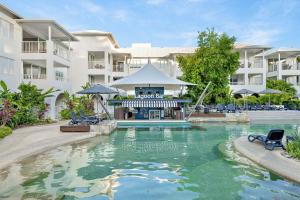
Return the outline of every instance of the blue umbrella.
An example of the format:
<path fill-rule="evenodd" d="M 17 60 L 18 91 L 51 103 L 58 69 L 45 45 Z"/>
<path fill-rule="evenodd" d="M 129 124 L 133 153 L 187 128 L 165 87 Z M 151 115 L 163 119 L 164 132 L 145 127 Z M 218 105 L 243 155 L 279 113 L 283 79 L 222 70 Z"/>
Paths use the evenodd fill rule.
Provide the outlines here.
<path fill-rule="evenodd" d="M 100 84 L 97 84 L 91 87 L 78 92 L 76 93 L 81 94 L 113 94 L 120 93 L 108 87 L 104 86 Z"/>
<path fill-rule="evenodd" d="M 102 107 L 105 111 L 109 118 L 110 120 L 111 118 L 108 111 L 103 104 L 99 97 L 100 94 L 115 94 L 120 93 L 108 87 L 104 86 L 100 84 L 96 84 L 91 87 L 78 92 L 76 93 L 81 94 L 92 94 L 96 95 L 98 100 L 97 102 L 101 102 L 100 103 Z"/>

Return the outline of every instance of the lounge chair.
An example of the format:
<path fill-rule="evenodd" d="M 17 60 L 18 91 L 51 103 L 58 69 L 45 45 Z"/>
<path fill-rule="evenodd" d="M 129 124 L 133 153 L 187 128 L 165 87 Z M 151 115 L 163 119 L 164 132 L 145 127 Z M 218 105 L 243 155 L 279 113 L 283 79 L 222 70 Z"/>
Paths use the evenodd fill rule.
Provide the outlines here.
<path fill-rule="evenodd" d="M 283 149 L 285 149 L 283 144 L 282 141 L 284 134 L 284 130 L 276 129 L 278 130 L 271 130 L 268 134 L 267 136 L 261 135 L 249 135 L 248 138 L 249 142 L 253 142 L 256 140 L 258 140 L 263 143 L 264 147 L 269 150 L 273 150 L 276 147 L 280 147 Z"/>
<path fill-rule="evenodd" d="M 232 104 L 228 104 L 227 107 L 227 112 L 230 113 L 230 112 L 235 113 L 236 111 L 236 107 Z"/>
<path fill-rule="evenodd" d="M 80 110 L 80 117 L 81 121 L 82 121 L 90 125 L 94 125 L 99 123 L 100 121 L 100 119 L 95 116 L 88 116 L 84 114 L 83 110 Z"/>
<path fill-rule="evenodd" d="M 71 122 L 70 120 L 69 125 L 77 125 L 83 122 L 82 121 L 82 120 L 78 118 L 75 112 L 71 112 Z"/>
<path fill-rule="evenodd" d="M 222 113 L 225 109 L 225 106 L 222 104 L 218 104 L 216 107 L 217 111 Z"/>

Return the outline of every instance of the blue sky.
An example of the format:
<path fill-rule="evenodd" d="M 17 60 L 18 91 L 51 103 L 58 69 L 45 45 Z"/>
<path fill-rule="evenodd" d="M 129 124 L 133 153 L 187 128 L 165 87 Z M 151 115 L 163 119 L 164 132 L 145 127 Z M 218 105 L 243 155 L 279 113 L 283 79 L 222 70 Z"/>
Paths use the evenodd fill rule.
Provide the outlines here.
<path fill-rule="evenodd" d="M 156 46 L 196 46 L 196 42 L 197 32 L 204 30 L 208 27 L 214 27 L 216 31 L 221 32 L 236 36 L 238 42 L 261 44 L 266 44 L 276 47 L 300 47 L 300 28 L 299 24 L 300 16 L 300 0 L 0 0 L 0 2 L 7 6 L 25 18 L 53 19 L 65 27 L 70 31 L 74 31 L 90 29 L 112 32 L 121 46 L 124 47 L 130 46 L 134 42 L 149 42 Z"/>

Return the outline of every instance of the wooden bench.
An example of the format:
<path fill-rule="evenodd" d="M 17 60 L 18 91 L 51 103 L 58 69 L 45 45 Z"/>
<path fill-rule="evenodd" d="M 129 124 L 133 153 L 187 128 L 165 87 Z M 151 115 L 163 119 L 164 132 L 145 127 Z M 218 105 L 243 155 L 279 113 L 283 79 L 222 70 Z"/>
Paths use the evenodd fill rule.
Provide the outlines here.
<path fill-rule="evenodd" d="M 63 126 L 60 126 L 60 131 L 63 132 L 90 132 L 90 125 L 67 125 Z"/>

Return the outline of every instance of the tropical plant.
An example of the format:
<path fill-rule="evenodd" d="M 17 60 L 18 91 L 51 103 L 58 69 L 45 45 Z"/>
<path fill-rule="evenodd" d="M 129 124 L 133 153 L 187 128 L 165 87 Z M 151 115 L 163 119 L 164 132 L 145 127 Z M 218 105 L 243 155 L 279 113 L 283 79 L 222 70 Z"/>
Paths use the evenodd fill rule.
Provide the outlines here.
<path fill-rule="evenodd" d="M 4 81 L 0 81 L 0 100 L 4 103 L 4 106 L 9 104 L 9 110 L 11 111 L 15 110 L 13 117 L 7 122 L 5 122 L 8 126 L 13 127 L 20 125 L 27 124 L 32 124 L 37 123 L 43 120 L 45 112 L 48 110 L 49 105 L 45 103 L 45 99 L 51 96 L 51 94 L 56 91 L 52 88 L 48 89 L 50 90 L 43 91 L 37 88 L 37 86 L 30 83 L 25 84 L 25 83 L 20 84 L 18 88 L 19 92 L 11 92 L 8 88 Z"/>
<path fill-rule="evenodd" d="M 16 110 L 14 109 L 9 101 L 10 100 L 4 99 L 2 105 L 2 109 L 0 111 L 1 127 L 1 128 L 5 127 L 7 123 L 11 120 L 16 112 Z"/>
<path fill-rule="evenodd" d="M 287 145 L 287 150 L 288 154 L 295 158 L 300 159 L 300 137 L 299 133 L 295 133 L 293 134 L 294 140 L 289 142 Z"/>
<path fill-rule="evenodd" d="M 94 102 L 92 98 L 92 95 L 83 95 L 79 97 L 74 96 L 76 95 L 70 95 L 66 90 L 63 95 L 63 100 L 66 107 L 65 109 L 61 110 L 60 115 L 62 119 L 70 119 L 71 113 L 73 111 L 78 114 L 80 111 L 80 110 L 84 111 L 85 114 L 89 115 L 93 115 L 94 113 Z M 84 85 L 86 86 L 82 86 L 83 90 L 91 86 L 88 85 Z"/>
<path fill-rule="evenodd" d="M 198 38 L 198 47 L 194 55 L 180 56 L 178 58 L 179 66 L 183 73 L 182 80 L 198 84 L 195 86 L 189 87 L 187 96 L 191 98 L 195 102 L 208 83 L 211 82 L 211 85 L 208 89 L 208 94 L 204 101 L 207 103 L 215 103 L 231 101 L 231 95 L 229 87 L 229 76 L 233 74 L 238 69 L 239 63 L 239 53 L 233 51 L 235 41 L 236 41 L 235 37 L 231 37 L 224 33 L 219 34 L 212 29 L 207 29 L 207 30 L 199 33 Z"/>
<path fill-rule="evenodd" d="M 1 139 L 7 136 L 8 134 L 9 136 L 12 132 L 12 129 L 10 127 L 4 126 L 5 127 L 0 127 L 0 139 Z"/>
<path fill-rule="evenodd" d="M 49 106 L 45 102 L 46 97 L 51 97 L 51 94 L 56 91 L 52 87 L 48 90 L 44 91 L 40 89 L 38 89 L 36 85 L 32 85 L 31 83 L 21 83 L 18 88 L 20 92 L 15 93 L 13 103 L 17 109 L 17 111 L 12 121 L 13 122 L 12 126 L 14 126 L 24 124 L 33 124 L 39 122 L 43 117 Z"/>
<path fill-rule="evenodd" d="M 267 80 L 267 88 L 275 89 L 283 92 L 288 94 L 293 97 L 296 95 L 296 90 L 291 83 L 287 83 L 286 81 L 282 80 L 274 80 L 271 79 Z"/>

